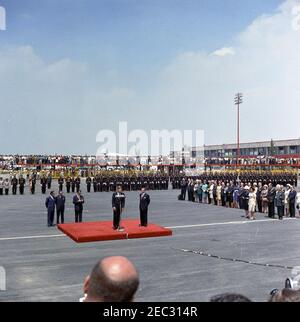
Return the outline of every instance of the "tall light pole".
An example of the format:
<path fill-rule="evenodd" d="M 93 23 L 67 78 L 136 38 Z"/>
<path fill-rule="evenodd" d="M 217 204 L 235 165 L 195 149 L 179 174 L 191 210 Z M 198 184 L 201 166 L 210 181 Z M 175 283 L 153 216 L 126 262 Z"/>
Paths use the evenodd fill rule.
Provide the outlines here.
<path fill-rule="evenodd" d="M 234 100 L 235 105 L 237 105 L 237 153 L 236 155 L 237 167 L 239 163 L 240 153 L 240 106 L 243 102 L 243 94 L 241 93 L 237 93 Z"/>

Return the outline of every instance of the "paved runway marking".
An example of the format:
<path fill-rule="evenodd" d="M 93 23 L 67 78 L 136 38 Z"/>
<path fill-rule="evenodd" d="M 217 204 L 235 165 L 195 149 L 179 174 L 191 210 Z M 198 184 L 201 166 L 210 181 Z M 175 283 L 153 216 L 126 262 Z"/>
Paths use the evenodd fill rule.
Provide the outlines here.
<path fill-rule="evenodd" d="M 196 228 L 227 225 L 234 225 L 251 224 L 265 222 L 279 222 L 278 220 L 270 219 L 262 219 L 264 220 L 248 221 L 244 221 L 226 222 L 214 223 L 202 224 L 179 226 L 166 227 L 166 228 L 171 229 L 179 229 Z M 55 238 L 60 237 L 67 237 L 66 235 L 62 234 L 56 234 L 52 235 L 44 235 L 28 236 L 12 237 L 8 237 L 0 238 L 0 241 L 18 240 L 35 239 Z M 285 221 L 290 220 L 297 220 L 294 218 L 287 218 L 283 220 Z"/>
<path fill-rule="evenodd" d="M 66 237 L 66 235 L 62 234 L 58 234 L 56 235 L 48 235 L 32 236 L 28 236 L 12 237 L 0 238 L 0 241 L 15 240 L 30 239 L 34 239 L 49 238 L 62 237 Z"/>
<path fill-rule="evenodd" d="M 226 222 L 215 223 L 201 224 L 192 225 L 180 226 L 167 227 L 165 228 L 172 229 L 176 229 L 193 228 L 197 228 L 215 226 L 228 225 L 232 225 L 251 224 L 265 222 L 279 222 L 279 220 L 271 219 L 265 219 L 261 220 L 257 220 L 249 221 L 251 220 L 244 221 Z M 285 221 L 290 220 L 295 220 L 295 218 L 287 218 L 283 220 Z"/>

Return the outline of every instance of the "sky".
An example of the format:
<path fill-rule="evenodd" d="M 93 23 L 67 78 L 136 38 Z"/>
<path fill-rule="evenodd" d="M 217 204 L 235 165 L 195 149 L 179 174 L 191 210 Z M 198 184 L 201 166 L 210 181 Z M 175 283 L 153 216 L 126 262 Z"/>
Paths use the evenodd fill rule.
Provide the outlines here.
<path fill-rule="evenodd" d="M 244 102 L 241 108 L 241 141 L 299 138 L 300 96 L 300 0 L 76 0 L 0 0 L 0 5 L 6 9 L 6 31 L 0 31 L 0 128 L 0 154 L 23 153 L 95 154 L 101 143 L 96 141 L 98 131 L 109 129 L 117 133 L 119 122 L 127 121 L 129 130 L 144 129 L 148 134 L 152 130 L 205 130 L 205 144 L 220 144 L 236 142 L 236 109 L 233 103 L 235 93 L 240 92 L 244 93 Z"/>

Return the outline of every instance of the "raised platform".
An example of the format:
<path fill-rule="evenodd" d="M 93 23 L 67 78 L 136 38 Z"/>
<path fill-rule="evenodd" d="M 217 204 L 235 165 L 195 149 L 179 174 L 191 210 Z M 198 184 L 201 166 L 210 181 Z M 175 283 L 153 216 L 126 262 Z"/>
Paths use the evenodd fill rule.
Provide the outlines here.
<path fill-rule="evenodd" d="M 125 231 L 116 231 L 112 229 L 112 221 L 96 222 L 73 223 L 63 224 L 57 225 L 58 229 L 64 233 L 77 243 L 81 243 L 101 241 L 142 238 L 163 237 L 172 235 L 172 230 L 151 223 L 146 227 L 139 227 L 139 220 L 134 219 L 122 220 L 121 224 Z"/>

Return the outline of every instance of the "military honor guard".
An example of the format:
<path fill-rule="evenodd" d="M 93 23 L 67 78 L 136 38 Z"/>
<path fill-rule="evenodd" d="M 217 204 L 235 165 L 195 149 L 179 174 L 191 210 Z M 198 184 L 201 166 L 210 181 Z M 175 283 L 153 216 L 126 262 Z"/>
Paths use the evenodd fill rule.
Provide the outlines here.
<path fill-rule="evenodd" d="M 75 178 L 76 191 L 77 193 L 81 190 L 80 189 L 81 180 L 79 176 L 77 176 L 76 180 Z"/>
<path fill-rule="evenodd" d="M 76 180 L 74 176 L 71 178 L 71 190 L 73 194 L 75 191 L 76 184 Z"/>
<path fill-rule="evenodd" d="M 51 189 L 52 182 L 52 178 L 51 173 L 49 173 L 47 179 L 47 188 L 50 189 Z"/>
<path fill-rule="evenodd" d="M 31 194 L 35 194 L 35 190 L 36 180 L 34 176 L 31 176 L 29 180 L 29 187 Z"/>
<path fill-rule="evenodd" d="M 92 181 L 93 185 L 93 189 L 95 193 L 96 192 L 98 191 L 97 186 L 97 177 L 94 177 Z"/>
<path fill-rule="evenodd" d="M 59 192 L 63 191 L 63 188 L 64 180 L 63 176 L 60 176 L 58 180 L 59 190 Z"/>
<path fill-rule="evenodd" d="M 41 190 L 42 194 L 45 194 L 46 193 L 47 183 L 47 179 L 45 175 L 43 175 L 40 180 Z"/>
<path fill-rule="evenodd" d="M 67 193 L 70 193 L 71 185 L 71 178 L 68 176 L 66 179 L 66 187 Z"/>
<path fill-rule="evenodd" d="M 87 192 L 90 193 L 91 189 L 92 180 L 90 176 L 89 175 L 86 179 Z"/>

